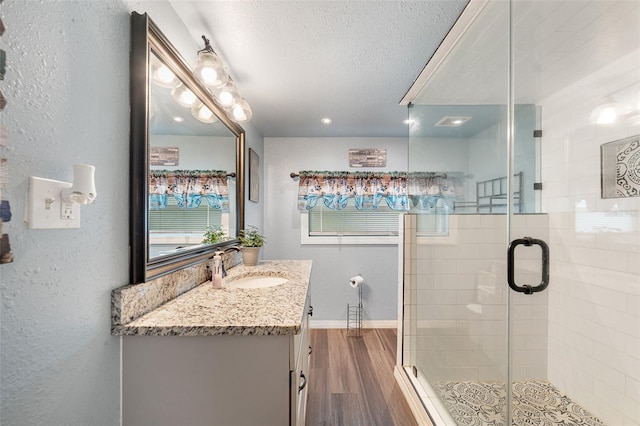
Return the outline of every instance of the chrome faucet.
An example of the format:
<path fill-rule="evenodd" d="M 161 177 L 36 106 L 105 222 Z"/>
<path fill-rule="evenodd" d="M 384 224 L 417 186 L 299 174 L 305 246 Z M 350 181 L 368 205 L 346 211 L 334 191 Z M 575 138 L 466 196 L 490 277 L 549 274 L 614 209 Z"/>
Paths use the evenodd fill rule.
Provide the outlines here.
<path fill-rule="evenodd" d="M 235 251 L 239 252 L 241 251 L 239 246 L 230 246 L 221 251 L 223 252 L 221 253 L 225 254 L 231 251 Z M 221 263 L 221 271 L 222 277 L 226 277 L 227 275 L 224 258 L 223 259 Z"/>

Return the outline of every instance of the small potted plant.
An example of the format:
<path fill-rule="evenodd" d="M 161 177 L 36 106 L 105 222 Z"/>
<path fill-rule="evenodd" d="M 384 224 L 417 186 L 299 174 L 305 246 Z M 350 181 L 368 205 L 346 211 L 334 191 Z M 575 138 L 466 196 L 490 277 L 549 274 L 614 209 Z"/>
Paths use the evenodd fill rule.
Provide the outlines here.
<path fill-rule="evenodd" d="M 226 235 L 221 225 L 215 225 L 213 226 L 208 226 L 204 235 L 202 242 L 202 244 L 214 244 L 225 241 L 229 239 Z"/>
<path fill-rule="evenodd" d="M 244 265 L 249 266 L 253 266 L 257 265 L 261 247 L 265 244 L 265 237 L 259 234 L 257 227 L 249 225 L 246 229 L 241 230 L 238 237 L 240 242 Z"/>

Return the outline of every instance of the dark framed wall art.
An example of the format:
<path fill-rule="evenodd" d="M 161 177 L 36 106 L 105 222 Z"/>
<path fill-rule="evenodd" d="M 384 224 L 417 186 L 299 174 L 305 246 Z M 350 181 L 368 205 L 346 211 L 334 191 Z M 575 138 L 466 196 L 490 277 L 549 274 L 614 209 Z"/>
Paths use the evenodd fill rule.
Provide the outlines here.
<path fill-rule="evenodd" d="M 255 202 L 259 202 L 260 176 L 259 170 L 260 168 L 260 161 L 258 155 L 253 149 L 249 148 L 249 201 Z"/>
<path fill-rule="evenodd" d="M 635 135 L 630 137 L 614 141 L 601 145 L 601 174 L 602 198 L 615 198 L 640 197 L 640 135 Z"/>

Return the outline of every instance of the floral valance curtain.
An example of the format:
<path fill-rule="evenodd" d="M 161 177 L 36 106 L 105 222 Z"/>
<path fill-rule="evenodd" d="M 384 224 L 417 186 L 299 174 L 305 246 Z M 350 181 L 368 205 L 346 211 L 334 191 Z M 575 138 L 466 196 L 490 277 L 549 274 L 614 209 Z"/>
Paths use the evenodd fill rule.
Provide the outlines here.
<path fill-rule="evenodd" d="M 374 210 L 384 200 L 391 209 L 398 210 L 409 210 L 406 173 L 392 172 L 361 172 L 301 171 L 299 175 L 298 208 L 302 210 L 311 210 L 317 203 L 321 199 L 326 207 L 335 210 L 340 210 L 346 207 L 350 199 L 354 199 L 356 210 Z"/>
<path fill-rule="evenodd" d="M 357 172 L 327 171 L 300 171 L 299 175 L 298 210 L 311 210 L 321 199 L 326 207 L 335 210 L 344 209 L 352 198 L 357 210 L 374 210 L 384 200 L 391 209 L 401 211 L 408 211 L 412 207 L 422 210 L 429 210 L 433 208 L 439 199 L 454 200 L 459 197 L 463 197 L 462 173 L 413 172 L 408 174 L 404 172 Z"/>
<path fill-rule="evenodd" d="M 169 196 L 173 196 L 178 206 L 187 209 L 200 207 L 203 197 L 211 208 L 220 209 L 227 213 L 229 209 L 229 205 L 227 177 L 227 172 L 219 170 L 176 170 L 172 171 L 162 170 L 150 170 L 149 175 L 149 209 L 165 209 L 168 204 Z"/>
<path fill-rule="evenodd" d="M 457 199 L 464 199 L 463 173 L 457 172 L 411 172 L 408 176 L 408 187 L 409 197 L 414 208 L 421 210 L 432 210 L 440 200 L 444 199 L 448 203 Z"/>

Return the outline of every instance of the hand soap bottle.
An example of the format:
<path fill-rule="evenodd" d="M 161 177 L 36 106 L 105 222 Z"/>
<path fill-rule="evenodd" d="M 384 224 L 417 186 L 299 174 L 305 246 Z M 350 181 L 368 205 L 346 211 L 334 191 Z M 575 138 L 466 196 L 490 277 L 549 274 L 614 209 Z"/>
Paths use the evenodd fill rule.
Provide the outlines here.
<path fill-rule="evenodd" d="M 213 258 L 212 277 L 212 282 L 213 288 L 220 289 L 222 288 L 222 261 L 221 254 L 224 253 L 220 251 L 216 251 Z"/>

